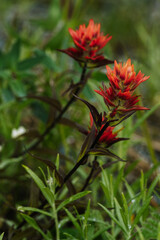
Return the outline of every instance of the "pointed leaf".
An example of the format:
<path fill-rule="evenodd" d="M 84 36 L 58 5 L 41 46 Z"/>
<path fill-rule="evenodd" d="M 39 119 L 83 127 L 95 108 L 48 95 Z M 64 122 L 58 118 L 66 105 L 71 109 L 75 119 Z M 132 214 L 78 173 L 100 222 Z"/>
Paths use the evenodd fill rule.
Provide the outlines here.
<path fill-rule="evenodd" d="M 32 154 L 29 152 L 28 153 L 29 155 L 34 158 L 46 164 L 51 170 L 55 172 L 55 177 L 59 185 L 61 185 L 63 182 L 63 178 L 59 172 L 58 172 L 56 167 L 54 163 L 52 161 L 45 159 L 43 159 L 37 156 Z"/>
<path fill-rule="evenodd" d="M 85 212 L 85 222 L 87 225 L 88 217 L 89 219 L 90 209 L 90 200 L 89 198 L 87 208 Z"/>
<path fill-rule="evenodd" d="M 45 240 L 49 240 L 49 239 L 44 233 L 33 218 L 25 214 L 21 214 L 21 216 L 26 220 L 24 221 L 28 222 L 28 224 L 41 234 Z"/>
<path fill-rule="evenodd" d="M 0 235 L 0 240 L 3 240 L 4 232 Z"/>
<path fill-rule="evenodd" d="M 116 214 L 122 227 L 125 231 L 127 234 L 128 230 L 128 226 L 127 225 L 127 229 L 124 222 L 124 215 L 123 211 L 116 198 L 114 198 L 115 206 Z"/>
<path fill-rule="evenodd" d="M 104 169 L 108 168 L 112 165 L 116 163 L 118 163 L 118 161 L 111 161 L 113 162 L 109 162 L 104 164 L 95 171 L 95 173 L 94 173 L 92 178 L 95 179 Z"/>
<path fill-rule="evenodd" d="M 113 61 L 105 58 L 101 60 L 100 60 L 87 62 L 87 68 L 95 68 L 103 66 L 110 64 L 113 64 L 115 62 Z"/>
<path fill-rule="evenodd" d="M 94 140 L 96 137 L 96 130 L 94 126 L 95 125 L 93 125 L 90 132 L 85 139 L 85 140 L 81 148 L 81 150 L 77 161 L 79 162 L 84 156 L 92 145 L 94 141 Z"/>
<path fill-rule="evenodd" d="M 63 124 L 71 127 L 76 129 L 80 132 L 86 135 L 88 134 L 88 130 L 84 128 L 84 127 L 77 123 L 67 118 L 61 118 L 59 122 L 61 124 Z"/>
<path fill-rule="evenodd" d="M 125 229 L 124 229 L 122 224 L 120 224 L 122 223 L 118 221 L 111 212 L 112 211 L 110 211 L 101 204 L 99 202 L 98 205 L 102 207 L 104 210 L 115 223 L 122 229 L 122 231 L 126 232 L 125 231 Z"/>
<path fill-rule="evenodd" d="M 18 206 L 17 209 L 18 211 L 22 212 L 26 211 L 37 212 L 50 217 L 52 218 L 53 216 L 54 215 L 50 213 L 43 210 L 37 208 L 29 207 Z"/>
<path fill-rule="evenodd" d="M 152 198 L 152 197 L 149 198 L 145 200 L 145 201 L 138 212 L 136 216 L 132 225 L 132 229 L 134 229 L 135 225 L 139 222 L 140 218 L 143 214 L 144 210 L 145 211 L 149 204 Z"/>
<path fill-rule="evenodd" d="M 61 111 L 61 105 L 59 101 L 53 98 L 52 98 L 45 96 L 38 96 L 30 94 L 30 95 L 25 96 L 25 98 L 32 99 L 34 99 L 39 100 L 48 104 L 54 108 L 55 108 L 59 111 Z"/>
<path fill-rule="evenodd" d="M 89 109 L 92 115 L 94 122 L 97 127 L 100 127 L 101 125 L 101 123 L 99 123 L 100 115 L 95 107 L 87 101 L 73 94 L 74 98 L 75 97 L 84 103 L 85 103 L 85 104 Z"/>
<path fill-rule="evenodd" d="M 90 191 L 83 191 L 85 192 L 81 192 L 74 195 L 63 201 L 57 208 L 57 212 L 65 206 L 70 203 L 85 196 L 90 193 L 92 192 Z"/>
<path fill-rule="evenodd" d="M 148 190 L 147 195 L 148 197 L 152 195 L 154 190 L 154 189 L 158 183 L 160 179 L 159 174 L 153 181 L 150 186 Z"/>
<path fill-rule="evenodd" d="M 82 231 L 81 227 L 78 222 L 77 220 L 78 219 L 74 217 L 70 211 L 68 211 L 65 207 L 65 212 L 66 212 L 69 218 L 72 222 L 75 227 L 79 232 L 80 233 L 82 233 Z"/>
<path fill-rule="evenodd" d="M 118 125 L 125 120 L 134 114 L 136 111 L 132 111 L 128 113 L 127 113 L 123 116 L 118 119 L 116 119 L 115 122 L 113 121 L 114 122 L 109 125 L 111 126 L 117 126 Z"/>
<path fill-rule="evenodd" d="M 49 189 L 47 191 L 47 188 L 39 177 L 30 169 L 26 166 L 23 165 L 23 166 L 31 177 L 32 177 L 35 182 L 41 191 L 45 198 L 49 203 L 51 206 L 52 204 L 53 200 L 54 202 L 54 197 L 52 193 L 51 193 Z"/>
<path fill-rule="evenodd" d="M 106 226 L 108 227 L 105 226 L 103 227 L 101 227 L 100 230 L 99 230 L 95 232 L 93 237 L 91 238 L 92 240 L 97 239 L 98 235 L 99 237 L 104 231 L 106 235 L 107 236 L 107 240 L 115 240 L 115 238 L 110 234 L 108 233 L 110 232 L 106 231 L 110 229 L 110 226 Z M 100 237 L 99 239 L 101 239 Z"/>
<path fill-rule="evenodd" d="M 100 148 L 94 148 L 89 150 L 87 153 L 92 155 L 101 156 L 109 156 L 123 162 L 127 162 L 124 160 L 123 160 L 118 156 L 113 153 L 107 149 L 106 148 L 102 148 L 98 147 Z"/>

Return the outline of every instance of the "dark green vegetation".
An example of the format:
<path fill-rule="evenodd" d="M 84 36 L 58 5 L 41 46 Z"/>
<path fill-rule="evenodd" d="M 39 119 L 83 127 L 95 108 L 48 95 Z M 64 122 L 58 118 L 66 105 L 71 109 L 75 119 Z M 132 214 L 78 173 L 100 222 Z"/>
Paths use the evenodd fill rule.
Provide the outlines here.
<path fill-rule="evenodd" d="M 159 165 L 160 115 L 159 111 L 160 101 L 160 42 L 160 18 L 159 14 L 160 6 L 159 1 L 136 0 L 130 1 L 126 0 L 114 1 L 95 0 L 85 1 L 50 0 L 46 1 L 4 1 L 0 5 L 0 126 L 0 228 L 4 235 L 0 239 L 15 240 L 62 239 L 66 240 L 75 239 L 96 240 L 135 239 L 139 240 L 160 239 L 159 188 Z M 83 23 L 87 24 L 90 18 L 101 24 L 101 28 L 104 33 L 109 33 L 113 37 L 109 44 L 103 50 L 106 57 L 113 60 L 124 61 L 131 58 L 137 72 L 141 69 L 145 75 L 150 75 L 150 79 L 141 87 L 138 94 L 142 94 L 143 103 L 142 105 L 151 109 L 145 113 L 141 112 L 126 120 L 124 130 L 120 132 L 120 137 L 130 137 L 129 141 L 120 142 L 113 146 L 113 152 L 127 161 L 127 164 L 120 162 L 105 169 L 92 180 L 92 185 L 88 183 L 85 191 L 80 192 L 84 186 L 90 171 L 88 164 L 81 166 L 73 176 L 72 180 L 75 190 L 70 183 L 69 190 L 66 186 L 55 196 L 55 190 L 60 181 L 54 168 L 60 169 L 63 177 L 75 165 L 85 136 L 79 131 L 79 124 L 88 130 L 89 122 L 89 110 L 80 100 L 73 103 L 64 116 L 69 121 L 64 120 L 48 133 L 38 146 L 26 153 L 26 149 L 30 148 L 57 116 L 60 108 L 64 106 L 72 96 L 63 93 L 69 88 L 71 81 L 78 83 L 81 73 L 81 67 L 72 59 L 55 49 L 64 49 L 74 45 L 68 32 L 69 27 L 74 29 Z M 89 101 L 101 111 L 107 110 L 102 98 L 93 91 L 99 87 L 103 80 L 107 85 L 106 68 L 102 67 L 90 72 L 89 79 L 80 96 Z M 100 166 L 115 160 L 104 156 L 97 159 Z M 26 131 L 19 137 L 14 136 L 14 130 L 20 128 Z M 90 157 L 89 163 L 91 164 L 94 158 Z"/>

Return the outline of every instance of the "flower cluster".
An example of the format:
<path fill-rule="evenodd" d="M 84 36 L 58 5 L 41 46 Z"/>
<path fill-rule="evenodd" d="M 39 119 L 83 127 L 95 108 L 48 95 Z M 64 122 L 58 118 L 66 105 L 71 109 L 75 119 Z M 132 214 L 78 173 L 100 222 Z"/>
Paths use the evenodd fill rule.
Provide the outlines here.
<path fill-rule="evenodd" d="M 129 58 L 128 61 L 122 65 L 122 63 L 118 64 L 115 60 L 114 64 L 114 68 L 112 71 L 110 67 L 106 66 L 107 70 L 107 76 L 109 80 L 110 84 L 110 86 L 108 89 L 103 83 L 103 90 L 101 87 L 100 90 L 95 90 L 96 92 L 102 96 L 103 96 L 105 102 L 111 112 L 110 116 L 112 117 L 117 113 L 120 115 L 125 115 L 125 113 L 129 113 L 133 111 L 133 112 L 139 110 L 147 110 L 147 108 L 136 105 L 139 101 L 139 96 L 135 95 L 134 92 L 138 85 L 145 81 L 149 78 L 149 76 L 145 76 L 143 75 L 140 70 L 136 76 L 136 74 L 134 70 L 134 65 L 132 64 L 131 66 L 131 61 Z"/>
<path fill-rule="evenodd" d="M 113 70 L 106 64 L 113 63 L 113 62 L 104 58 L 103 54 L 100 50 L 111 40 L 112 36 L 105 35 L 100 31 L 101 25 L 93 23 L 95 22 L 91 18 L 87 27 L 85 24 L 80 25 L 78 30 L 74 30 L 69 27 L 69 32 L 74 42 L 75 46 L 64 50 L 59 50 L 65 53 L 80 63 L 85 63 L 85 66 L 90 67 L 98 67 L 104 65 L 106 65 L 107 71 L 107 77 L 108 77 L 110 86 L 108 87 L 103 84 L 103 88 L 100 88 L 100 90 L 94 90 L 104 98 L 105 103 L 109 109 L 109 113 L 103 116 L 92 106 L 88 102 L 81 99 L 89 108 L 90 112 L 92 108 L 92 114 L 95 114 L 94 119 L 90 113 L 90 131 L 94 121 L 96 128 L 96 135 L 102 130 L 102 134 L 98 141 L 99 144 L 104 143 L 107 147 L 120 140 L 125 140 L 116 137 L 118 132 L 113 133 L 114 127 L 109 126 L 103 131 L 103 128 L 107 121 L 107 125 L 111 121 L 115 121 L 115 116 L 119 121 L 123 120 L 128 117 L 133 113 L 138 110 L 147 110 L 147 108 L 137 105 L 139 101 L 139 96 L 134 93 L 135 89 L 143 82 L 147 80 L 150 76 L 144 76 L 140 70 L 137 75 L 134 70 L 134 66 L 129 58 L 125 64 L 115 62 L 114 60 L 114 66 Z"/>
<path fill-rule="evenodd" d="M 100 66 L 113 62 L 104 58 L 104 56 L 99 51 L 111 40 L 112 36 L 107 35 L 103 35 L 103 32 L 100 32 L 100 24 L 95 24 L 93 20 L 94 19 L 90 19 L 88 26 L 86 28 L 85 24 L 79 26 L 79 29 L 75 30 L 69 28 L 69 32 L 74 42 L 76 48 L 70 48 L 63 50 L 59 50 L 67 54 L 71 57 L 80 62 L 95 64 L 94 66 Z"/>
<path fill-rule="evenodd" d="M 102 135 L 99 139 L 99 143 L 105 143 L 107 147 L 108 147 L 117 142 L 121 140 L 120 138 L 116 138 L 116 137 L 118 133 L 118 131 L 113 133 L 114 129 L 114 127 L 108 126 L 105 130 Z M 91 129 L 94 123 L 93 120 L 93 118 L 90 112 L 90 125 L 89 129 Z M 102 119 L 102 123 L 101 126 L 100 131 L 102 130 L 105 124 L 105 118 L 103 115 Z M 96 130 L 96 136 L 97 134 L 97 128 Z"/>

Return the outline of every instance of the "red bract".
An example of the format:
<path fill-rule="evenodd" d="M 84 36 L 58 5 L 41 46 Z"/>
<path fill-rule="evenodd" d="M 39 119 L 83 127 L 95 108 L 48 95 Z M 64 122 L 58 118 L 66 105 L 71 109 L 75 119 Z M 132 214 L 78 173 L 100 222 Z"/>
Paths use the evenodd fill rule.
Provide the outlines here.
<path fill-rule="evenodd" d="M 97 66 L 101 66 L 107 64 L 112 63 L 114 62 L 106 59 L 105 59 L 103 55 L 98 51 L 101 49 L 111 40 L 112 36 L 104 35 L 103 36 L 103 32 L 100 32 L 100 24 L 95 24 L 92 18 L 89 22 L 88 26 L 86 28 L 85 24 L 81 25 L 80 25 L 78 30 L 74 30 L 70 28 L 69 27 L 69 32 L 73 40 L 76 47 L 77 48 L 70 48 L 63 50 L 59 50 L 67 54 L 71 57 L 80 62 L 87 62 L 89 64 Z"/>
<path fill-rule="evenodd" d="M 107 144 L 107 147 L 112 145 L 112 144 L 117 142 L 121 140 L 120 138 L 116 138 L 117 134 L 116 132 L 114 133 L 113 134 L 114 127 L 108 126 L 104 132 L 103 133 L 99 140 L 99 143 L 103 143 Z M 93 118 L 90 112 L 90 129 L 93 125 Z M 101 131 L 105 124 L 102 124 L 100 130 Z M 104 121 L 104 117 L 102 117 L 102 122 Z M 96 129 L 96 133 L 97 135 L 97 131 Z"/>
<path fill-rule="evenodd" d="M 139 96 L 133 94 L 134 91 L 139 84 L 145 81 L 150 77 L 148 76 L 143 76 L 145 75 L 141 73 L 141 70 L 136 76 L 133 63 L 131 66 L 131 61 L 129 58 L 128 61 L 122 65 L 122 63 L 118 64 L 115 60 L 114 68 L 112 71 L 110 67 L 106 66 L 107 70 L 107 76 L 110 82 L 110 86 L 108 89 L 103 83 L 103 90 L 101 87 L 100 90 L 95 90 L 97 93 L 104 97 L 104 100 L 109 109 L 111 108 L 112 112 L 112 118 L 113 116 L 113 107 L 114 109 L 114 115 L 118 112 L 122 114 L 125 112 L 135 111 L 140 110 L 147 110 L 148 108 L 143 107 L 136 105 L 139 101 Z"/>
<path fill-rule="evenodd" d="M 127 62 L 122 65 L 122 63 L 120 63 L 118 64 L 115 60 L 114 64 L 114 68 L 112 71 L 110 67 L 106 66 L 107 72 L 107 76 L 110 82 L 110 84 L 113 89 L 120 90 L 123 92 L 130 91 L 130 92 L 134 91 L 137 86 L 148 79 L 150 77 L 148 76 L 144 76 L 140 70 L 136 76 L 136 72 L 134 71 L 134 67 L 133 63 L 131 66 L 131 59 L 128 59 Z"/>

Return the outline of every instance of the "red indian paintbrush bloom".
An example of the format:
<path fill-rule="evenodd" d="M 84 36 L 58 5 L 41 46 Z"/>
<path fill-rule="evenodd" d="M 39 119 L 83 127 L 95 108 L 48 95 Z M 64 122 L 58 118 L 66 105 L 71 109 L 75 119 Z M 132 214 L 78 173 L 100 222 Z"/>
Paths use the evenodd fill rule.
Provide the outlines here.
<path fill-rule="evenodd" d="M 69 32 L 73 40 L 76 47 L 77 48 L 70 48 L 63 50 L 59 50 L 67 54 L 71 57 L 80 62 L 85 62 L 89 63 L 87 65 L 92 64 L 90 65 L 100 66 L 111 63 L 113 63 L 114 62 L 106 59 L 105 59 L 103 55 L 99 51 L 111 40 L 112 36 L 104 35 L 103 36 L 103 32 L 100 32 L 100 22 L 99 24 L 95 24 L 92 18 L 89 22 L 88 26 L 86 28 L 85 24 L 81 25 L 80 25 L 78 30 L 74 30 L 70 28 L 69 27 Z"/>
<path fill-rule="evenodd" d="M 131 59 L 128 59 L 127 62 L 122 65 L 122 63 L 119 63 L 118 65 L 117 61 L 114 61 L 114 68 L 112 71 L 110 67 L 106 66 L 107 72 L 107 76 L 110 82 L 111 87 L 116 90 L 120 90 L 123 92 L 129 91 L 132 92 L 135 90 L 138 85 L 145 81 L 150 77 L 148 76 L 144 76 L 140 70 L 136 76 L 136 72 L 134 71 L 134 67 L 133 63 L 131 66 Z"/>
<path fill-rule="evenodd" d="M 104 132 L 103 133 L 99 140 L 99 143 L 103 143 L 107 144 L 107 148 L 108 147 L 117 142 L 121 140 L 120 138 L 116 138 L 117 135 L 119 131 L 118 131 L 114 133 L 113 134 L 114 127 L 108 126 Z M 91 114 L 90 112 L 90 130 L 93 125 L 93 118 Z M 100 130 L 102 130 L 102 128 L 103 128 L 105 124 L 102 123 L 102 124 Z M 102 122 L 103 122 L 105 118 L 104 115 L 102 118 Z M 96 133 L 97 135 L 97 131 L 96 129 Z"/>
<path fill-rule="evenodd" d="M 122 114 L 124 114 L 124 112 L 128 112 L 140 110 L 148 110 L 148 108 L 143 107 L 136 105 L 139 101 L 139 96 L 133 94 L 134 91 L 138 85 L 145 81 L 149 78 L 149 76 L 145 76 L 143 75 L 140 70 L 136 76 L 136 74 L 134 70 L 134 65 L 132 64 L 131 66 L 131 61 L 129 58 L 128 61 L 122 65 L 122 63 L 118 64 L 115 60 L 113 71 L 110 67 L 106 66 L 107 70 L 107 76 L 110 82 L 110 86 L 108 89 L 103 83 L 103 90 L 101 87 L 100 90 L 95 90 L 96 92 L 104 97 L 104 100 L 109 109 L 114 107 L 114 113 L 113 115 L 113 108 L 111 113 L 112 117 L 114 115 L 118 112 Z"/>

